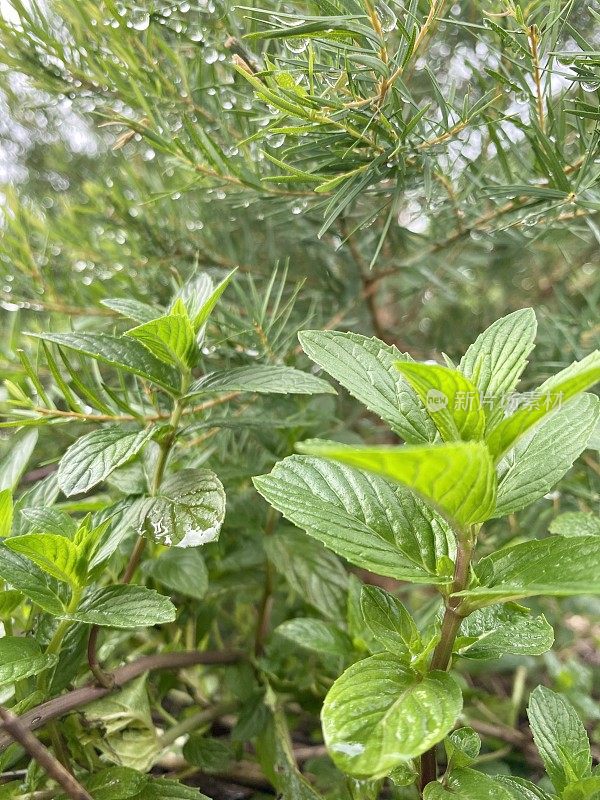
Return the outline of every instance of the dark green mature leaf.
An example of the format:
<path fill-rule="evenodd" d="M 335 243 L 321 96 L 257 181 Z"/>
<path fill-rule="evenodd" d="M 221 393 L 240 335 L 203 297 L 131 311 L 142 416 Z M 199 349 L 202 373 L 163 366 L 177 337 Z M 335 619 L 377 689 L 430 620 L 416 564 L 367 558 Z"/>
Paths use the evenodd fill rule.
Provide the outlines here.
<path fill-rule="evenodd" d="M 205 394 L 236 391 L 269 394 L 317 394 L 326 393 L 335 394 L 335 389 L 325 381 L 315 376 L 290 367 L 282 366 L 258 365 L 235 368 L 220 372 L 214 372 L 206 375 L 192 384 L 188 393 L 188 397 Z"/>
<path fill-rule="evenodd" d="M 589 740 L 584 726 L 572 705 L 560 695 L 543 686 L 538 686 L 530 695 L 528 710 L 528 716 L 534 740 L 548 774 L 558 792 L 562 792 L 568 783 L 591 776 L 592 757 Z"/>
<path fill-rule="evenodd" d="M 357 399 L 386 422 L 393 431 L 409 443 L 422 443 L 434 441 L 436 435 L 436 429 L 412 388 L 403 380 L 395 366 L 397 361 L 410 360 L 407 355 L 375 338 L 368 338 L 357 334 L 332 331 L 302 331 L 299 335 L 300 342 L 307 355 L 347 389 Z"/>
<path fill-rule="evenodd" d="M 364 586 L 361 593 L 361 610 L 367 626 L 374 638 L 390 652 L 404 660 L 409 659 L 422 648 L 421 638 L 415 623 L 410 614 L 398 598 L 378 587 L 372 586 Z"/>
<path fill-rule="evenodd" d="M 13 587 L 19 590 L 27 597 L 46 611 L 54 615 L 60 615 L 63 611 L 63 604 L 59 596 L 56 582 L 36 566 L 28 559 L 6 547 L 6 543 L 1 543 L 0 548 L 0 577 Z"/>
<path fill-rule="evenodd" d="M 32 638 L 5 636 L 0 639 L 0 686 L 8 685 L 32 675 L 37 674 L 55 665 L 58 659 L 55 655 L 42 653 L 39 645 Z"/>
<path fill-rule="evenodd" d="M 346 657 L 352 653 L 353 648 L 350 638 L 333 623 L 313 618 L 297 618 L 284 622 L 276 628 L 275 633 L 284 638 L 302 647 L 321 653 Z"/>
<path fill-rule="evenodd" d="M 171 548 L 155 559 L 147 561 L 143 566 L 143 572 L 174 593 L 180 594 L 200 600 L 206 595 L 209 583 L 208 572 L 203 558 L 200 552 L 192 548 L 183 549 Z"/>
<path fill-rule="evenodd" d="M 82 585 L 84 576 L 81 571 L 79 551 L 75 544 L 64 536 L 53 534 L 38 534 L 32 533 L 12 538 L 5 541 L 5 546 L 14 552 L 22 555 L 34 563 L 45 572 L 60 581 L 76 586 Z"/>
<path fill-rule="evenodd" d="M 522 655 L 539 655 L 551 649 L 554 639 L 554 632 L 543 615 L 535 616 L 525 608 L 512 604 L 505 604 L 492 606 L 477 610 L 463 621 L 456 644 L 456 649 L 459 654 L 470 658 L 498 658 L 507 653 Z"/>
<path fill-rule="evenodd" d="M 564 536 L 581 536 L 596 535 L 600 536 L 600 516 L 591 513 L 577 512 L 566 512 L 555 518 L 549 525 L 549 531 L 553 534 Z"/>
<path fill-rule="evenodd" d="M 565 474 L 585 448 L 600 416 L 600 399 L 590 394 L 585 394 L 569 402 L 559 411 L 539 423 L 530 434 L 521 439 L 513 450 L 499 466 L 498 471 L 501 476 L 499 481 L 496 507 L 493 517 L 503 516 L 523 508 L 548 493 Z"/>
<path fill-rule="evenodd" d="M 186 314 L 170 313 L 142 324 L 127 331 L 125 335 L 134 339 L 142 344 L 148 351 L 165 364 L 187 368 L 190 362 L 190 358 L 196 346 L 195 333 L 190 320 Z"/>
<path fill-rule="evenodd" d="M 509 791 L 512 800 L 554 800 L 551 796 L 543 790 L 526 780 L 521 778 L 511 776 L 499 775 L 494 778 L 498 784 Z"/>
<path fill-rule="evenodd" d="M 178 393 L 180 385 L 180 379 L 178 373 L 151 354 L 142 344 L 130 338 L 124 337 L 118 337 L 102 333 L 45 333 L 31 335 L 86 355 L 100 362 L 122 369 L 127 372 L 138 375 L 173 393 Z"/>
<path fill-rule="evenodd" d="M 453 540 L 447 526 L 438 516 L 418 503 L 408 492 L 372 475 L 320 459 L 292 456 L 277 464 L 270 474 L 255 478 L 254 483 L 259 492 L 290 521 L 352 563 L 390 577 L 424 583 L 447 582 L 448 578 L 436 575 L 437 557 L 453 555 Z"/>
<path fill-rule="evenodd" d="M 139 452 L 153 434 L 153 428 L 131 430 L 118 424 L 100 428 L 85 435 L 68 448 L 60 462 L 58 470 L 58 481 L 61 489 L 66 496 L 87 492 L 96 485 L 106 479 L 112 472 Z"/>
<path fill-rule="evenodd" d="M 498 460 L 510 449 L 534 426 L 547 416 L 554 413 L 572 398 L 588 389 L 600 380 L 600 351 L 595 351 L 581 361 L 574 363 L 541 385 L 536 391 L 533 398 L 511 415 L 498 424 L 489 434 L 487 438 L 488 445 L 494 457 Z"/>
<path fill-rule="evenodd" d="M 230 743 L 206 736 L 196 735 L 192 735 L 184 746 L 183 751 L 184 757 L 188 763 L 199 768 L 204 772 L 210 773 L 215 772 L 224 772 L 235 758 Z"/>
<path fill-rule="evenodd" d="M 64 536 L 70 539 L 73 538 L 77 530 L 77 522 L 65 512 L 56 508 L 48 507 L 44 508 L 38 507 L 25 507 L 20 511 L 21 523 L 19 533 L 51 533 Z"/>
<path fill-rule="evenodd" d="M 334 683 L 325 700 L 322 713 L 324 738 L 333 760 L 340 769 L 354 776 L 375 778 L 384 776 L 397 765 L 418 756 L 443 739 L 453 727 L 462 707 L 462 694 L 454 679 L 445 672 L 432 672 L 424 677 L 413 672 L 398 658 L 386 653 L 381 653 L 354 664 Z"/>
<path fill-rule="evenodd" d="M 82 783 L 95 800 L 129 800 L 139 794 L 140 790 L 147 785 L 149 778 L 136 770 L 126 767 L 110 767 L 101 770 L 93 775 Z M 55 800 L 67 800 L 67 795 L 61 794 Z"/>
<path fill-rule="evenodd" d="M 195 788 L 184 785 L 177 781 L 160 778 L 150 778 L 147 784 L 141 793 L 132 800 L 211 800 L 208 797 L 201 793 Z"/>
<path fill-rule="evenodd" d="M 512 313 L 499 319 L 483 332 L 467 350 L 460 363 L 460 368 L 464 375 L 472 380 L 483 397 L 499 399 L 511 393 L 516 386 L 520 376 L 527 363 L 528 356 L 533 349 L 537 326 L 535 312 L 530 307 Z"/>
<path fill-rule="evenodd" d="M 396 367 L 417 393 L 445 442 L 476 440 L 482 439 L 485 428 L 485 417 L 480 401 L 478 389 L 472 382 L 458 371 L 437 365 L 432 365 L 409 362 L 396 362 Z"/>
<path fill-rule="evenodd" d="M 600 536 L 584 536 L 572 537 L 552 536 L 545 539 L 526 542 L 501 550 L 482 559 L 476 567 L 476 572 L 481 585 L 457 594 L 468 597 L 477 607 L 501 601 L 513 600 L 538 595 L 563 596 L 593 594 L 600 594 L 600 583 L 597 578 L 600 573 Z"/>
<path fill-rule="evenodd" d="M 492 462 L 487 448 L 482 442 L 447 443 L 442 445 L 394 447 L 354 447 L 318 440 L 310 440 L 298 444 L 297 449 L 304 453 L 337 460 L 357 468 L 374 472 L 404 484 L 415 491 L 447 517 L 461 525 L 465 525 L 486 520 L 495 506 L 496 489 L 496 478 Z"/>
<path fill-rule="evenodd" d="M 348 576 L 344 567 L 339 559 L 319 542 L 310 539 L 297 530 L 281 531 L 265 540 L 264 545 L 268 559 L 279 573 L 284 576 L 291 588 L 305 601 L 331 620 L 338 621 L 343 618 L 345 612 L 348 582 Z"/>
<path fill-rule="evenodd" d="M 469 768 L 461 768 L 452 771 L 445 781 L 445 786 L 438 782 L 431 783 L 426 786 L 423 796 L 424 800 L 513 800 L 513 795 L 494 778 Z"/>
<path fill-rule="evenodd" d="M 225 494 L 222 484 L 212 471 L 205 469 L 183 469 L 164 480 L 157 496 L 147 500 L 145 526 L 151 536 L 160 544 L 185 548 L 198 546 L 218 539 L 225 512 Z"/>
<path fill-rule="evenodd" d="M 77 610 L 65 618 L 101 626 L 127 629 L 167 623 L 175 620 L 176 610 L 169 598 L 143 586 L 115 585 L 96 590 L 86 596 Z"/>

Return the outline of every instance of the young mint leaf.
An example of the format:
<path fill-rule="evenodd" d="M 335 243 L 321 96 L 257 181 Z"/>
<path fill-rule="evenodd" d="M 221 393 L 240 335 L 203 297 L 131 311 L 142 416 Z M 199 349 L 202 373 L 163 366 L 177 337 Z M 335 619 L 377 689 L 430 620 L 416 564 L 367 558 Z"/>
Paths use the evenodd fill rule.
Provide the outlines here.
<path fill-rule="evenodd" d="M 481 404 L 478 390 L 475 385 L 458 371 L 437 365 L 431 365 L 408 362 L 396 362 L 396 367 L 418 395 L 445 442 L 477 440 L 483 439 L 485 425 L 485 417 Z"/>
<path fill-rule="evenodd" d="M 257 490 L 290 521 L 352 563 L 382 575 L 422 583 L 447 582 L 435 574 L 438 556 L 452 554 L 452 536 L 447 527 L 436 515 L 423 512 L 407 492 L 375 476 L 321 459 L 292 456 L 275 465 L 271 473 L 254 479 Z"/>
<path fill-rule="evenodd" d="M 37 534 L 33 533 L 11 538 L 5 541 L 5 546 L 14 552 L 22 555 L 31 561 L 49 575 L 72 586 L 81 586 L 85 577 L 83 572 L 78 549 L 73 542 L 63 536 L 54 534 Z"/>
<path fill-rule="evenodd" d="M 487 448 L 483 443 L 475 442 L 448 443 L 440 445 L 393 447 L 354 447 L 318 440 L 300 442 L 297 447 L 300 452 L 337 460 L 357 468 L 371 471 L 401 483 L 418 493 L 425 501 L 430 503 L 446 517 L 462 526 L 484 521 L 494 508 L 496 493 L 496 478 L 493 465 Z"/>
<path fill-rule="evenodd" d="M 299 340 L 306 354 L 343 386 L 357 399 L 386 422 L 396 434 L 409 443 L 417 444 L 435 441 L 436 429 L 412 388 L 403 380 L 395 366 L 397 361 L 409 361 L 410 357 L 401 353 L 396 347 L 387 345 L 379 340 L 352 333 L 333 331 L 308 331 L 299 333 Z"/>
<path fill-rule="evenodd" d="M 274 630 L 276 634 L 304 648 L 325 654 L 340 656 L 346 658 L 353 652 L 353 646 L 350 638 L 335 624 L 314 618 L 297 618 L 285 621 Z"/>
<path fill-rule="evenodd" d="M 205 469 L 183 469 L 163 481 L 158 495 L 147 500 L 145 528 L 159 544 L 184 548 L 193 547 L 217 540 L 225 515 L 225 494 L 222 484 L 212 471 Z"/>
<path fill-rule="evenodd" d="M 175 621 L 177 611 L 169 598 L 145 587 L 132 585 L 114 585 L 96 590 L 86 596 L 77 610 L 63 617 L 69 619 L 100 626 L 127 629 L 162 624 Z"/>
<path fill-rule="evenodd" d="M 199 600 L 203 599 L 207 592 L 209 583 L 208 572 L 203 558 L 200 552 L 193 548 L 186 549 L 170 548 L 157 558 L 149 560 L 142 565 L 143 572 L 172 592 Z"/>
<path fill-rule="evenodd" d="M 567 512 L 558 516 L 550 523 L 549 528 L 550 533 L 568 537 L 575 536 L 582 536 L 595 535 L 600 536 L 600 516 L 591 513 L 577 512 Z"/>
<path fill-rule="evenodd" d="M 460 363 L 461 372 L 476 385 L 481 396 L 500 399 L 513 391 L 527 363 L 527 359 L 534 346 L 537 324 L 535 313 L 530 307 L 512 313 L 495 321 L 489 328 L 485 330 L 467 350 Z"/>
<path fill-rule="evenodd" d="M 398 598 L 378 587 L 372 586 L 363 586 L 360 599 L 362 614 L 369 630 L 376 640 L 391 653 L 398 656 L 403 660 L 410 660 L 411 656 L 422 649 L 422 641 L 415 623 L 412 617 Z"/>
<path fill-rule="evenodd" d="M 492 777 L 469 768 L 461 768 L 452 771 L 445 780 L 444 785 L 438 782 L 429 783 L 425 788 L 423 795 L 423 800 L 513 800 L 512 794 Z"/>
<path fill-rule="evenodd" d="M 519 441 L 516 446 L 498 466 L 499 480 L 496 508 L 493 517 L 500 517 L 521 509 L 547 494 L 565 474 L 585 448 L 600 415 L 600 399 L 593 395 L 585 393 L 571 401 L 554 414 L 543 420 L 528 434 Z"/>
<path fill-rule="evenodd" d="M 282 366 L 256 365 L 234 368 L 229 370 L 207 374 L 192 384 L 187 396 L 192 397 L 199 395 L 234 391 L 267 394 L 336 394 L 335 390 L 325 381 L 315 376 L 290 367 Z"/>
<path fill-rule="evenodd" d="M 97 334 L 89 333 L 46 333 L 31 335 L 67 348 L 88 356 L 101 363 L 105 363 L 144 378 L 171 393 L 178 394 L 180 386 L 180 377 L 178 373 L 151 354 L 142 344 L 131 338 L 114 336 L 102 333 Z"/>
<path fill-rule="evenodd" d="M 6 537 L 10 535 L 12 529 L 13 517 L 13 500 L 12 491 L 9 487 L 0 491 L 0 537 Z"/>
<path fill-rule="evenodd" d="M 380 653 L 354 664 L 335 681 L 325 700 L 322 712 L 322 720 L 325 742 L 334 762 L 341 770 L 354 776 L 374 779 L 385 776 L 396 766 L 420 755 L 445 737 L 453 727 L 462 708 L 462 694 L 454 679 L 445 672 L 434 671 L 424 677 L 410 670 L 403 661 L 387 653 Z"/>
<path fill-rule="evenodd" d="M 462 623 L 456 645 L 457 653 L 464 657 L 481 659 L 498 658 L 507 653 L 519 655 L 539 655 L 548 651 L 552 646 L 554 639 L 554 632 L 543 615 L 536 616 L 523 607 L 508 603 L 479 609 L 467 617 Z"/>
<path fill-rule="evenodd" d="M 470 727 L 463 727 L 455 730 L 445 739 L 444 744 L 447 756 L 448 769 L 452 769 L 470 766 L 479 754 L 481 747 L 481 739 L 475 730 Z"/>
<path fill-rule="evenodd" d="M 152 436 L 154 431 L 152 428 L 131 430 L 117 424 L 97 429 L 83 436 L 67 449 L 60 462 L 58 470 L 58 482 L 61 489 L 66 496 L 85 493 L 104 480 L 117 468 L 136 455 Z"/>
<path fill-rule="evenodd" d="M 525 542 L 502 550 L 485 557 L 476 565 L 476 572 L 481 585 L 459 593 L 478 607 L 503 601 L 520 599 L 537 595 L 564 596 L 592 594 L 600 594 L 600 583 L 597 578 L 600 573 L 600 536 L 584 536 L 572 537 L 552 536 L 545 539 Z"/>
<path fill-rule="evenodd" d="M 63 604 L 59 596 L 56 581 L 48 576 L 27 558 L 11 550 L 3 542 L 0 546 L 0 577 L 13 587 L 21 592 L 44 610 L 56 616 L 63 612 Z"/>
<path fill-rule="evenodd" d="M 562 793 L 561 800 L 597 800 L 600 795 L 600 775 L 595 775 L 568 784 Z"/>
<path fill-rule="evenodd" d="M 39 673 L 55 665 L 58 659 L 55 655 L 42 653 L 40 647 L 34 639 L 24 637 L 4 636 L 0 641 L 0 687 L 12 684 L 25 678 Z"/>
<path fill-rule="evenodd" d="M 206 323 L 220 298 L 234 276 L 236 269 L 234 269 L 226 276 L 220 284 L 216 287 L 202 304 L 198 311 L 193 316 L 193 326 L 196 333 L 198 333 Z"/>
<path fill-rule="evenodd" d="M 590 776 L 592 763 L 590 745 L 587 733 L 577 713 L 571 704 L 560 695 L 543 686 L 538 686 L 530 695 L 528 710 L 528 716 L 535 743 L 548 774 L 557 791 L 561 793 L 568 784 Z"/>
<path fill-rule="evenodd" d="M 592 387 L 600 378 L 600 351 L 596 351 L 579 362 L 576 362 L 547 381 L 536 390 L 532 399 L 492 429 L 487 438 L 488 447 L 497 461 L 509 450 L 516 445 L 520 438 L 549 414 L 554 413 L 572 398 Z"/>
<path fill-rule="evenodd" d="M 134 339 L 139 342 L 154 356 L 167 365 L 174 366 L 185 369 L 192 365 L 192 356 L 196 348 L 196 342 L 194 329 L 190 320 L 186 314 L 176 313 L 171 313 L 142 324 L 127 331 L 125 335 Z"/>
<path fill-rule="evenodd" d="M 141 324 L 151 321 L 162 315 L 162 311 L 148 304 L 136 300 L 123 298 L 111 298 L 100 301 L 102 305 L 129 319 Z"/>

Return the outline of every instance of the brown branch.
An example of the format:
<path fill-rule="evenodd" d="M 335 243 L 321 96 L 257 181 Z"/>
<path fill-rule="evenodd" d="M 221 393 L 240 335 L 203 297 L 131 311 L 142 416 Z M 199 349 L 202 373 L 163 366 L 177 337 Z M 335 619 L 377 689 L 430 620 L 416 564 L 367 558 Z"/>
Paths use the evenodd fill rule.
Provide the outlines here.
<path fill-rule="evenodd" d="M 235 651 L 181 651 L 183 652 L 165 653 L 142 657 L 115 670 L 112 674 L 115 689 L 119 689 L 132 680 L 149 671 L 164 669 L 173 670 L 198 665 L 227 665 L 239 663 L 244 657 L 242 653 Z M 44 703 L 18 717 L 20 725 L 27 730 L 36 730 L 52 720 L 63 716 L 79 708 L 108 695 L 112 690 L 93 684 L 88 684 Z M 13 736 L 0 730 L 0 752 L 10 745 Z"/>
<path fill-rule="evenodd" d="M 49 777 L 59 784 L 71 800 L 94 800 L 88 792 L 76 779 L 32 733 L 28 728 L 23 725 L 22 720 L 7 709 L 0 707 L 0 717 L 2 721 L 2 728 L 5 736 L 19 743 L 40 766 Z"/>

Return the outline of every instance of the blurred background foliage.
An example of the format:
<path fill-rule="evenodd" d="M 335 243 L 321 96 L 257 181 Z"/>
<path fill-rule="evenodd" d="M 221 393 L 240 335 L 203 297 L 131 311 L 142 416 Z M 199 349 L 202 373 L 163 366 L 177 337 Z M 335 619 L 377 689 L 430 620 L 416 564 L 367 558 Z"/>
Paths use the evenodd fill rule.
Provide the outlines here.
<path fill-rule="evenodd" d="M 101 301 L 115 296 L 165 304 L 175 287 L 199 270 L 219 278 L 235 266 L 239 272 L 212 324 L 206 363 L 219 367 L 253 360 L 311 367 L 297 350 L 296 331 L 302 327 L 350 329 L 387 340 L 420 359 L 455 358 L 495 318 L 526 305 L 535 307 L 540 324 L 534 368 L 525 375 L 531 385 L 597 346 L 600 329 L 600 188 L 600 17 L 594 4 L 567 0 L 405 0 L 328 0 L 236 6 L 225 1 L 2 0 L 0 28 L 0 279 L 2 375 L 30 393 L 17 350 L 38 358 L 25 330 L 112 330 L 120 322 Z M 376 423 L 344 396 L 306 401 L 279 399 L 214 409 L 189 429 L 188 446 L 198 463 L 208 458 L 228 487 L 228 522 L 210 565 L 212 601 L 200 614 L 205 635 L 245 640 L 264 584 L 262 542 L 266 508 L 250 488 L 249 477 L 267 470 L 306 434 L 381 440 Z M 490 741 L 512 768 L 529 755 L 519 744 L 524 687 L 544 679 L 570 695 L 600 741 L 600 710 L 593 687 L 598 671 L 599 610 L 595 601 L 539 602 L 557 628 L 557 652 L 545 660 L 545 673 L 530 659 L 520 659 L 515 685 L 504 679 L 516 665 L 507 658 L 495 672 L 473 666 L 467 672 L 483 732 L 501 724 L 515 735 Z M 590 449 L 553 494 L 487 535 L 489 548 L 515 534 L 544 535 L 553 516 L 565 510 L 598 511 L 600 472 L 597 451 Z M 309 738 L 315 736 L 319 699 L 340 665 L 306 656 L 277 638 L 265 650 L 265 668 L 279 691 L 294 699 Z M 293 531 L 268 551 L 276 573 L 274 623 L 315 610 L 327 615 L 331 565 L 321 563 L 322 586 L 310 581 Z M 43 475 L 84 426 L 70 424 L 43 429 L 30 468 Z M 337 798 L 341 779 L 324 759 L 308 764 L 322 790 Z M 228 609 L 223 631 L 213 628 L 220 602 Z M 371 789 L 349 788 L 343 790 L 356 798 Z M 416 592 L 413 606 L 427 602 Z"/>

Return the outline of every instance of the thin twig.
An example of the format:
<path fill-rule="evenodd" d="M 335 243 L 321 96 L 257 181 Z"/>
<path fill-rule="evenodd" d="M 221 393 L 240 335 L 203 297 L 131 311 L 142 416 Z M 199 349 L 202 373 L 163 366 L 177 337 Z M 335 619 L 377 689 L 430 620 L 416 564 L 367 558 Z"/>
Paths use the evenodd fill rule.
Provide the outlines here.
<path fill-rule="evenodd" d="M 132 680 L 149 671 L 165 669 L 172 670 L 199 665 L 229 665 L 238 663 L 244 659 L 244 654 L 237 651 L 183 651 L 145 656 L 114 670 L 113 675 L 115 689 L 119 689 Z M 83 706 L 107 696 L 111 690 L 93 683 L 71 691 L 44 703 L 30 710 L 18 718 L 21 726 L 27 730 L 36 730 L 52 720 L 63 716 Z M 10 745 L 13 736 L 0 730 L 0 752 Z"/>
<path fill-rule="evenodd" d="M 94 800 L 88 792 L 76 779 L 31 732 L 28 728 L 24 726 L 20 718 L 4 707 L 0 707 L 0 717 L 2 721 L 2 728 L 6 736 L 19 743 L 42 768 L 49 777 L 61 786 L 65 793 L 73 800 Z"/>

